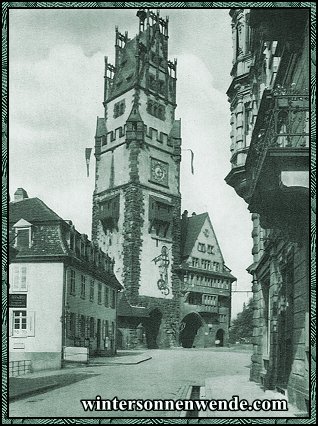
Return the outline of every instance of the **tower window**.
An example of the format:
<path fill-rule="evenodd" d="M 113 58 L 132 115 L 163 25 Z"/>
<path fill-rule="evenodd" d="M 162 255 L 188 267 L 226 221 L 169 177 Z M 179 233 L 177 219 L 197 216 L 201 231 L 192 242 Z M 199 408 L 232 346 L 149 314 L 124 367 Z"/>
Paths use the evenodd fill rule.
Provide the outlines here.
<path fill-rule="evenodd" d="M 164 81 L 160 80 L 158 81 L 159 91 L 162 95 L 164 92 Z"/>
<path fill-rule="evenodd" d="M 125 99 L 122 100 L 118 102 L 114 105 L 114 112 L 113 117 L 116 118 L 124 114 L 125 110 Z"/>
<path fill-rule="evenodd" d="M 149 88 L 153 90 L 157 89 L 156 88 L 156 82 L 154 76 L 149 76 Z"/>
<path fill-rule="evenodd" d="M 147 104 L 147 112 L 151 115 L 164 121 L 165 119 L 165 107 L 157 102 L 150 100 L 149 100 Z"/>

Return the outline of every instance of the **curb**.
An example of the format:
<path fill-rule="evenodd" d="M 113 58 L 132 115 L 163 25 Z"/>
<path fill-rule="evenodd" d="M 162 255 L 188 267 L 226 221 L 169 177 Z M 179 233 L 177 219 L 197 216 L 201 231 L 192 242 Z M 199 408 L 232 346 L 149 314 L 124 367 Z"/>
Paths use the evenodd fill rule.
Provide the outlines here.
<path fill-rule="evenodd" d="M 143 359 L 139 361 L 133 362 L 120 362 L 102 363 L 95 363 L 89 364 L 89 367 L 107 366 L 118 365 L 137 365 L 147 361 L 151 359 L 152 359 L 152 357 L 148 357 L 148 358 Z"/>
<path fill-rule="evenodd" d="M 8 397 L 9 401 L 14 401 L 28 397 L 34 395 L 44 393 L 49 390 L 59 386 L 59 384 L 58 382 L 54 382 L 54 383 L 40 387 L 39 387 L 35 389 L 26 391 L 22 393 L 16 395 L 10 396 Z"/>

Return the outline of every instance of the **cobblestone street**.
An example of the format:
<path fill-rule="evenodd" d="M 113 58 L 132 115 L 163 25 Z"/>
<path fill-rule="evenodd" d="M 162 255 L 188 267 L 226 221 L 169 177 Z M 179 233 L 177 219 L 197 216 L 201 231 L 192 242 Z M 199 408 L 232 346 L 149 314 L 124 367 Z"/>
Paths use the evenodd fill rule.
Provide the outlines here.
<path fill-rule="evenodd" d="M 95 365 L 71 369 L 61 370 L 67 377 L 71 374 L 85 376 L 85 379 L 73 383 L 19 400 L 10 403 L 9 417 L 42 417 L 44 412 L 46 417 L 123 417 L 179 417 L 187 414 L 174 411 L 158 412 L 144 411 L 140 412 L 96 412 L 84 412 L 80 399 L 94 399 L 98 394 L 103 399 L 111 399 L 115 396 L 119 399 L 187 399 L 192 386 L 200 386 L 203 390 L 207 384 L 207 399 L 218 399 L 238 394 L 241 398 L 261 398 L 264 393 L 256 384 L 249 382 L 250 351 L 233 348 L 219 348 L 217 349 L 189 349 L 155 350 L 147 351 L 143 354 L 145 359 L 151 356 L 149 360 L 129 365 L 129 356 L 126 364 Z M 215 413 L 199 413 L 203 417 L 210 416 L 219 417 Z M 268 417 L 268 413 L 264 413 L 257 416 Z M 36 376 L 35 372 L 27 377 Z M 237 412 L 231 415 L 237 417 Z M 239 393 L 244 388 L 243 394 Z M 217 391 L 213 392 L 213 386 Z"/>

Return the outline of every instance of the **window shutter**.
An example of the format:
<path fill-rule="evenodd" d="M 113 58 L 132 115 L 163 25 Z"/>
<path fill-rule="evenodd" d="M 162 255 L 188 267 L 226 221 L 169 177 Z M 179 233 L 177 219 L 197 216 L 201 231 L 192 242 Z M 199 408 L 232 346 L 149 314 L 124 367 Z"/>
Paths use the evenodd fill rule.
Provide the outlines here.
<path fill-rule="evenodd" d="M 79 314 L 75 314 L 75 337 L 79 337 L 80 333 L 80 329 L 79 331 L 80 325 L 80 316 Z"/>
<path fill-rule="evenodd" d="M 28 336 L 35 336 L 35 312 L 33 311 L 28 311 L 27 314 L 27 326 Z"/>
<path fill-rule="evenodd" d="M 66 337 L 69 338 L 71 337 L 71 313 L 67 313 L 69 314 L 66 314 L 66 319 L 65 323 L 66 331 Z"/>
<path fill-rule="evenodd" d="M 18 290 L 19 288 L 19 266 L 14 266 L 13 269 L 13 290 Z"/>
<path fill-rule="evenodd" d="M 102 322 L 102 339 L 105 339 L 106 335 L 106 322 L 104 319 Z"/>
<path fill-rule="evenodd" d="M 13 328 L 13 312 L 9 310 L 9 328 L 8 333 L 9 331 L 9 336 L 12 336 Z"/>
<path fill-rule="evenodd" d="M 89 338 L 89 334 L 90 332 L 89 328 L 90 324 L 90 317 L 88 316 L 87 315 L 86 320 L 85 336 L 85 338 Z"/>
<path fill-rule="evenodd" d="M 72 269 L 68 268 L 66 274 L 67 291 L 68 294 L 71 294 L 71 270 Z"/>
<path fill-rule="evenodd" d="M 21 268 L 20 285 L 20 289 L 23 290 L 27 290 L 27 275 L 26 277 L 27 272 L 27 268 L 26 266 L 22 266 Z"/>

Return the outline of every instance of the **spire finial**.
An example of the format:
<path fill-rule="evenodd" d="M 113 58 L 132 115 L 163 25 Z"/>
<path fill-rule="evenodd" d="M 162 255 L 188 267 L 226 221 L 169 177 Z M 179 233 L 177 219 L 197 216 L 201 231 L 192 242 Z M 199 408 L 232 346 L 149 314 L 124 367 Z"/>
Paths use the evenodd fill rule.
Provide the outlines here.
<path fill-rule="evenodd" d="M 140 8 L 137 12 L 137 14 L 136 14 L 139 19 L 139 32 L 145 31 L 144 30 L 144 28 L 145 20 L 147 16 L 147 14 L 144 8 Z"/>

